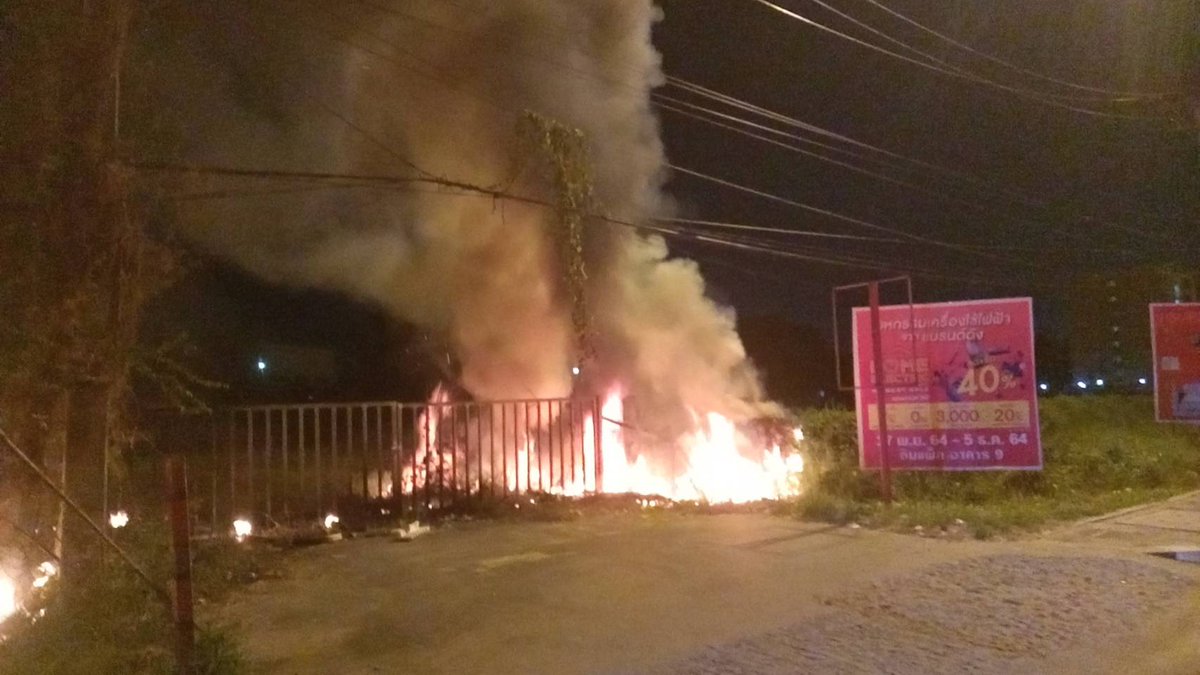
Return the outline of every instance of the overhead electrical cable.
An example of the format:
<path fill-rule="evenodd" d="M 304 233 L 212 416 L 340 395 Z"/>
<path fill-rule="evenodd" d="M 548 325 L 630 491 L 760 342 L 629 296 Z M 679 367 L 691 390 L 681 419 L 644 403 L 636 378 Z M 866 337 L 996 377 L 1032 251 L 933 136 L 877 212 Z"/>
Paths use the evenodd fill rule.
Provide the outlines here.
<path fill-rule="evenodd" d="M 808 0 L 860 28 L 918 57 L 923 58 L 942 67 L 956 72 L 965 77 L 992 84 L 1001 84 L 989 78 L 981 76 L 962 67 L 950 63 L 941 58 L 931 54 L 893 37 L 867 24 L 821 0 Z M 1019 91 L 1034 99 L 1039 99 L 1043 97 L 1054 98 L 1083 103 L 1088 102 L 1122 103 L 1137 102 L 1137 98 L 1088 97 L 1039 91 L 1010 85 L 1013 91 Z"/>
<path fill-rule="evenodd" d="M 780 201 L 808 211 L 868 228 L 876 228 L 893 234 L 902 233 L 901 230 L 879 226 L 825 209 L 815 207 L 765 193 L 748 189 L 753 193 Z M 995 258 L 987 254 L 962 248 L 952 244 L 925 237 L 903 233 L 902 235 L 914 240 L 935 245 L 941 245 L 970 254 L 982 257 Z M 734 185 L 733 183 L 696 171 L 675 165 L 667 165 L 672 168 L 698 177 L 702 176 L 707 179 L 714 180 L 727 185 Z M 364 50 L 368 53 L 384 58 L 388 57 L 344 37 L 337 37 L 339 41 Z M 507 110 L 506 106 L 493 101 L 493 104 Z M 1016 261 L 1018 265 L 1029 265 L 1023 261 Z M 470 92 L 474 94 L 479 92 Z"/>
<path fill-rule="evenodd" d="M 916 234 L 895 228 L 880 225 L 864 220 L 806 204 L 787 198 L 673 164 L 666 165 L 673 170 L 692 177 L 779 203 L 869 229 L 896 235 L 912 240 L 939 247 L 950 249 L 985 258 L 1030 267 L 1037 267 L 1029 262 L 1005 258 L 973 250 L 962 245 Z"/>
<path fill-rule="evenodd" d="M 978 50 L 941 32 L 928 27 L 893 9 L 884 5 L 876 0 L 864 0 L 869 4 L 885 12 L 893 17 L 965 51 L 996 64 L 1031 77 L 1073 89 L 1112 96 L 1124 100 L 1156 99 L 1169 98 L 1172 94 L 1158 92 L 1133 92 L 1116 90 L 1080 84 L 1052 77 L 1020 66 L 990 54 Z"/>
<path fill-rule="evenodd" d="M 1029 208 L 1042 209 L 1051 206 L 1046 199 L 1028 194 L 963 171 L 944 167 L 904 155 L 832 132 L 788 116 L 677 77 L 668 76 L 668 83 L 677 87 L 704 97 L 792 126 L 842 141 L 860 148 L 872 150 L 898 160 L 905 161 L 944 175 L 954 177 L 977 186 L 982 190 L 1004 195 L 1015 202 Z M 1088 217 L 1099 224 L 1131 234 L 1162 240 L 1169 239 L 1163 234 L 1102 219 Z"/>
<path fill-rule="evenodd" d="M 208 175 L 255 178 L 302 180 L 323 182 L 332 180 L 344 186 L 347 181 L 360 181 L 374 187 L 389 185 L 409 187 L 413 184 L 430 184 L 477 195 L 540 206 L 549 209 L 558 209 L 559 205 L 550 201 L 521 195 L 451 179 L 436 177 L 404 177 L 369 174 L 341 174 L 337 173 L 243 168 L 151 161 L 129 161 L 127 166 L 144 171 L 192 175 Z M 746 250 L 844 267 L 881 270 L 907 270 L 920 275 L 939 278 L 962 279 L 967 278 L 920 269 L 909 269 L 890 260 L 879 260 L 836 253 L 817 254 L 792 250 L 775 242 L 752 241 L 690 231 L 665 224 L 641 224 L 600 214 L 588 213 L 588 218 L 645 232 L 649 232 Z M 981 283 L 1005 283 L 1000 279 L 989 280 L 974 278 Z M 449 196 L 455 193 L 442 193 Z"/>
<path fill-rule="evenodd" d="M 1157 121 L 1163 118 L 1106 112 L 1072 105 L 1062 102 L 1030 95 L 1021 89 L 975 76 L 970 74 L 943 68 L 935 64 L 920 60 L 843 33 L 769 0 L 749 0 L 812 27 L 863 47 L 922 68 L 943 74 L 950 77 L 990 87 L 999 90 L 1006 91 L 1019 97 L 1039 102 L 1046 105 L 1093 117 L 1138 121 Z"/>
<path fill-rule="evenodd" d="M 716 99 L 731 105 L 742 106 L 769 117 L 809 131 L 817 131 L 828 137 L 846 142 L 857 147 L 874 150 L 886 156 L 909 162 L 935 170 L 941 173 L 958 177 L 978 185 L 984 184 L 982 180 L 959 171 L 951 170 L 854 140 L 841 134 L 837 134 L 772 111 L 750 104 L 682 79 L 669 77 L 668 81 L 676 86 L 700 95 Z M 980 205 L 916 185 L 911 182 L 891 177 L 816 154 L 797 149 L 796 151 L 840 165 L 852 171 L 871 175 L 879 179 L 898 184 L 947 200 L 956 202 L 974 208 L 981 208 Z M 412 19 L 443 29 L 461 33 L 467 32 L 451 28 L 394 10 L 388 10 L 363 0 L 353 0 L 359 4 L 377 8 L 390 14 L 400 14 Z M 334 39 L 377 57 L 386 59 L 405 67 L 410 67 L 343 36 L 333 35 Z M 504 103 L 499 102 L 490 96 L 483 96 L 483 92 L 472 91 L 467 93 L 479 97 L 494 106 L 512 112 Z M 461 82 L 448 82 L 443 78 L 415 71 L 456 90 L 460 89 Z M 428 60 L 415 55 L 409 50 L 399 50 L 404 54 L 431 68 L 437 67 Z M 394 49 L 398 48 L 391 42 L 367 30 L 367 34 Z M 596 77 L 594 73 L 571 67 L 572 70 L 581 74 Z M 337 13 L 326 11 L 328 15 L 344 20 L 345 18 Z M 1014 195 L 1011 191 L 1000 188 L 1005 194 Z M 662 108 L 663 102 L 659 100 L 654 103 Z M 818 144 L 818 142 L 805 139 L 809 143 Z M 555 65 L 568 67 L 555 61 Z M 833 147 L 826 144 L 819 144 L 824 147 Z M 734 130 L 740 133 L 747 133 L 742 130 Z M 605 79 L 606 82 L 613 83 L 611 79 Z M 767 139 L 759 139 L 768 142 L 772 142 Z"/>

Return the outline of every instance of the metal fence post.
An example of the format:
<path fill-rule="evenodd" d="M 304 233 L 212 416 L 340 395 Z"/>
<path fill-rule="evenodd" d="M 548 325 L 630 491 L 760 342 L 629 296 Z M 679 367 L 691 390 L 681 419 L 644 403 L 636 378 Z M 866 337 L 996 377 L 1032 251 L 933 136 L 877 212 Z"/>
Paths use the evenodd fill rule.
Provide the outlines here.
<path fill-rule="evenodd" d="M 178 456 L 169 456 L 166 461 L 166 477 L 169 515 L 171 524 L 174 559 L 174 578 L 173 611 L 177 634 L 176 646 L 179 674 L 188 675 L 192 672 L 195 629 L 193 611 L 190 546 L 190 531 L 188 517 L 188 497 L 185 460 Z"/>

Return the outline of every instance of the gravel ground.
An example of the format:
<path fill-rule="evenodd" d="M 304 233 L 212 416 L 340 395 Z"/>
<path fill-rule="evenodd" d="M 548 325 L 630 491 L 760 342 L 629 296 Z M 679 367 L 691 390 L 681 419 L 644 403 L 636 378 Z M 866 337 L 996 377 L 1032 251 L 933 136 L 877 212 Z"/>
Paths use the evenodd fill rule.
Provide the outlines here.
<path fill-rule="evenodd" d="M 707 647 L 687 658 L 649 672 L 658 673 L 731 674 L 786 673 L 858 673 L 921 674 L 933 672 L 1016 673 L 1039 672 L 1038 664 L 1061 651 L 1103 644 L 1107 636 L 1127 634 L 1158 611 L 1177 607 L 1194 587 L 1192 578 L 1137 560 L 1089 557 L 1040 557 L 1021 555 L 996 555 L 935 566 L 909 576 L 877 582 L 849 595 L 822 599 L 829 609 L 809 621 L 727 644 Z"/>

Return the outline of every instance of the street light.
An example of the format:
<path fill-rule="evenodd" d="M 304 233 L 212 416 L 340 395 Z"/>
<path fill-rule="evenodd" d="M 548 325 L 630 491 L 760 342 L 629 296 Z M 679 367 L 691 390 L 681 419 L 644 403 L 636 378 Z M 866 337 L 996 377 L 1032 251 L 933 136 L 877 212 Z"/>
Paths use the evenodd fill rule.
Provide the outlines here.
<path fill-rule="evenodd" d="M 1147 384 L 1147 378 L 1143 377 L 1139 377 L 1141 378 L 1138 378 L 1138 384 L 1144 386 Z"/>
<path fill-rule="evenodd" d="M 1042 391 L 1048 391 L 1049 387 L 1050 386 L 1046 383 L 1040 383 L 1038 388 Z"/>
<path fill-rule="evenodd" d="M 1097 387 L 1103 387 L 1105 383 L 1104 379 L 1100 378 L 1099 378 L 1095 380 L 1095 383 Z"/>
<path fill-rule="evenodd" d="M 1076 382 L 1076 386 L 1080 389 L 1087 389 L 1088 385 L 1086 381 L 1080 380 Z"/>

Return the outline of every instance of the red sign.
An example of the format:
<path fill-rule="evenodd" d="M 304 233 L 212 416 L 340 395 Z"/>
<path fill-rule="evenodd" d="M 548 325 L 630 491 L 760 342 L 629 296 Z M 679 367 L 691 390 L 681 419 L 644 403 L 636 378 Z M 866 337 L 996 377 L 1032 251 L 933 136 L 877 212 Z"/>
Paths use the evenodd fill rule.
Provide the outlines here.
<path fill-rule="evenodd" d="M 882 373 L 885 394 L 889 467 L 896 470 L 1040 470 L 1042 466 L 1035 373 L 1032 301 L 1028 298 L 913 305 L 885 306 L 879 308 L 882 366 L 874 363 L 870 308 L 855 308 L 853 318 L 856 396 L 861 468 L 881 468 L 878 394 L 876 373 Z"/>
<path fill-rule="evenodd" d="M 1200 423 L 1200 303 L 1182 303 L 1178 304 L 1150 304 L 1150 313 L 1155 386 L 1156 418 L 1160 421 L 1168 421 Z"/>

